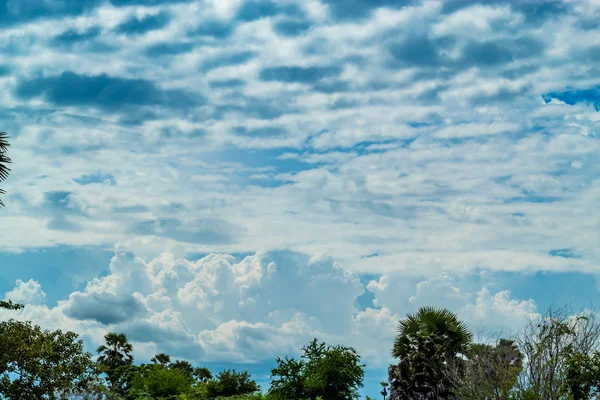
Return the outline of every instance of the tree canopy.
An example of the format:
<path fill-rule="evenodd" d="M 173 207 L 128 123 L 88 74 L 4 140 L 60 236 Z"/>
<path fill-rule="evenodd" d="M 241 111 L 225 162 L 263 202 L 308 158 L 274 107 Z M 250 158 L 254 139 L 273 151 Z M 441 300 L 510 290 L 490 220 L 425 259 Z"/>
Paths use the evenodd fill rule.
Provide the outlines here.
<path fill-rule="evenodd" d="M 428 398 L 445 399 L 453 398 L 453 382 L 448 376 L 448 369 L 450 365 L 459 368 L 461 362 L 459 356 L 466 354 L 472 339 L 472 334 L 464 323 L 458 320 L 455 314 L 445 309 L 438 309 L 431 307 L 423 307 L 415 314 L 410 314 L 404 319 L 399 322 L 398 333 L 393 345 L 392 355 L 400 360 L 397 364 L 389 368 L 390 396 L 391 400 Z"/>
<path fill-rule="evenodd" d="M 83 342 L 78 339 L 78 335 L 72 332 L 44 330 L 40 327 L 29 322 L 10 320 L 0 322 L 0 341 L 2 348 L 0 352 L 0 397 L 4 396 L 9 399 L 63 399 L 73 393 L 85 388 L 95 375 L 94 365 L 90 354 L 84 351 Z"/>
<path fill-rule="evenodd" d="M 352 399 L 358 397 L 358 390 L 363 386 L 364 372 L 364 365 L 360 363 L 360 357 L 354 348 L 339 345 L 335 346 L 329 346 L 324 342 L 319 342 L 316 338 L 306 346 L 301 349 L 303 353 L 299 361 L 293 358 L 277 359 L 277 366 L 273 369 L 271 374 L 273 378 L 269 392 L 272 396 L 283 399 L 314 399 L 318 398 L 329 399 Z"/>

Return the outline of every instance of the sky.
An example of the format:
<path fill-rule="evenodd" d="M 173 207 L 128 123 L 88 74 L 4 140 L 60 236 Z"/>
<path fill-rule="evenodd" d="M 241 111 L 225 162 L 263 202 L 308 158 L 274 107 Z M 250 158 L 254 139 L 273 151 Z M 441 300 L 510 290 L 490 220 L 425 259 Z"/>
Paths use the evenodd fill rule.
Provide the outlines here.
<path fill-rule="evenodd" d="M 1 0 L 0 5 L 0 130 L 11 134 L 12 175 L 2 185 L 6 207 L 0 210 L 0 297 L 27 304 L 16 316 L 50 328 L 77 331 L 91 352 L 109 331 L 125 332 L 135 346 L 135 358 L 142 363 L 161 351 L 217 371 L 226 367 L 249 370 L 265 389 L 276 356 L 296 356 L 312 338 L 355 347 L 368 367 L 362 395 L 379 396 L 378 382 L 384 380 L 399 319 L 425 305 L 449 307 L 477 333 L 511 333 L 552 305 L 590 306 L 599 301 L 600 275 L 600 4 L 596 1 L 541 1 L 249 0 Z"/>

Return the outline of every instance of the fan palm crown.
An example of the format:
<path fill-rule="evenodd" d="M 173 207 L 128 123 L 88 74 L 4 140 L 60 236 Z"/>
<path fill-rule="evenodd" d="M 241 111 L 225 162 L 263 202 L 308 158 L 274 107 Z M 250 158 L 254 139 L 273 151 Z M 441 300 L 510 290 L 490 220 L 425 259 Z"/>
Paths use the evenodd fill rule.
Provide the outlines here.
<path fill-rule="evenodd" d="M 125 334 L 121 333 L 109 333 L 105 335 L 105 344 L 98 347 L 96 352 L 100 354 L 97 360 L 99 364 L 105 365 L 111 368 L 116 368 L 121 366 L 130 365 L 133 363 L 133 355 L 132 357 L 133 346 L 128 340 Z"/>
<path fill-rule="evenodd" d="M 6 155 L 8 148 L 10 145 L 8 141 L 8 135 L 4 132 L 0 132 L 0 182 L 4 181 L 8 176 L 10 170 L 8 166 L 11 162 L 10 158 Z M 2 189 L 0 189 L 0 207 L 4 206 L 1 196 L 6 192 Z"/>

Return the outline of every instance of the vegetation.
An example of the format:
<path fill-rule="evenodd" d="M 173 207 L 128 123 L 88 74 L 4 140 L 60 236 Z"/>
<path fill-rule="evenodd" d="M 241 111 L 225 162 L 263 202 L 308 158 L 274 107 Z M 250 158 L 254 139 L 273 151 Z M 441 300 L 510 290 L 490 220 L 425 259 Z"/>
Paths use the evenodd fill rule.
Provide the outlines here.
<path fill-rule="evenodd" d="M 151 400 L 211 400 L 216 399 L 243 400 L 348 400 L 358 398 L 363 382 L 365 367 L 355 349 L 340 345 L 332 346 L 314 339 L 302 349 L 300 358 L 276 358 L 277 366 L 271 370 L 271 385 L 264 394 L 247 371 L 225 370 L 214 376 L 208 368 L 195 366 L 186 360 L 173 360 L 168 354 L 160 353 L 154 356 L 149 364 L 135 365 L 133 355 L 133 346 L 123 333 L 110 333 L 105 336 L 105 343 L 97 348 L 98 358 L 94 362 L 91 354 L 84 351 L 83 343 L 75 333 L 45 330 L 31 323 L 10 319 L 0 323 L 0 398 L 12 399 Z M 472 343 L 472 335 L 467 326 L 448 310 L 425 307 L 401 320 L 391 352 L 398 362 L 389 367 L 388 381 L 381 384 L 383 399 L 416 400 L 432 399 L 463 400 L 590 400 L 600 397 L 600 319 L 594 311 L 576 314 L 572 309 L 550 309 L 543 317 L 529 321 L 516 338 L 500 338 L 493 343 Z M 21 309 L 22 305 L 0 300 L 0 308 L 13 311 Z"/>
<path fill-rule="evenodd" d="M 70 393 L 84 389 L 92 379 L 95 372 L 91 354 L 83 351 L 83 341 L 78 340 L 78 335 L 72 332 L 52 331 L 44 330 L 30 322 L 24 322 L 11 320 L 0 322 L 0 341 L 2 348 L 0 352 L 0 397 L 11 399 L 63 399 Z M 10 302 L 2 302 L 0 308 L 17 309 L 21 306 Z"/>
<path fill-rule="evenodd" d="M 408 315 L 406 319 L 399 321 L 399 333 L 395 340 L 392 352 L 393 356 L 399 359 L 398 364 L 389 368 L 390 400 L 395 400 L 419 398 L 450 398 L 452 392 L 455 388 L 454 381 L 449 378 L 449 367 L 462 369 L 464 364 L 459 356 L 467 354 L 471 343 L 472 335 L 464 323 L 460 322 L 454 314 L 447 310 L 424 307 L 415 314 Z"/>
<path fill-rule="evenodd" d="M 302 349 L 303 353 L 301 361 L 293 358 L 277 359 L 277 367 L 272 370 L 272 381 L 269 393 L 272 397 L 280 399 L 316 399 L 320 397 L 324 399 L 350 399 L 357 398 L 359 388 L 363 386 L 364 370 L 364 365 L 360 364 L 360 357 L 353 348 L 342 346 L 327 346 L 324 342 L 320 343 L 315 338 L 310 344 Z"/>

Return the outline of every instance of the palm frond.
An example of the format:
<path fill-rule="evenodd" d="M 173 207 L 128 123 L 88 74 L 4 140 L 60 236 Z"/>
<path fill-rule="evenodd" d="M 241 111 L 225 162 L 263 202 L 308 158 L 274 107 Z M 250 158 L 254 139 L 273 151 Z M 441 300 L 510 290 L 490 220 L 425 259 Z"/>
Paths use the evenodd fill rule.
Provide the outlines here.
<path fill-rule="evenodd" d="M 6 155 L 6 153 L 10 144 L 8 140 L 9 139 L 8 135 L 4 132 L 0 132 L 0 182 L 4 181 L 8 177 L 10 170 L 7 165 L 11 163 L 11 159 Z M 7 193 L 3 189 L 0 189 L 0 195 Z M 4 205 L 0 197 L 0 207 L 3 207 Z"/>

